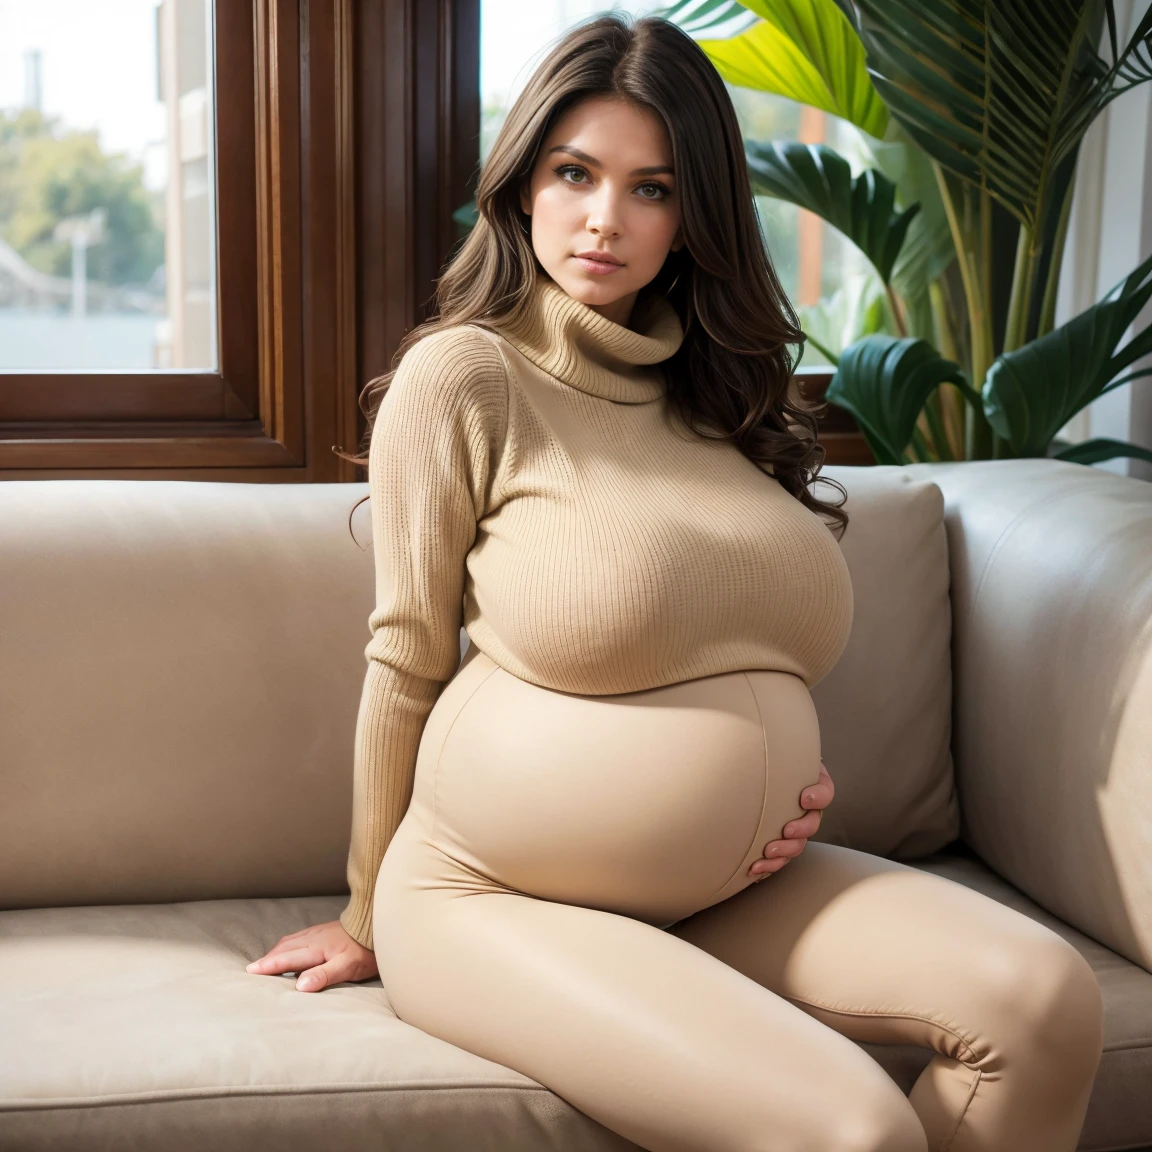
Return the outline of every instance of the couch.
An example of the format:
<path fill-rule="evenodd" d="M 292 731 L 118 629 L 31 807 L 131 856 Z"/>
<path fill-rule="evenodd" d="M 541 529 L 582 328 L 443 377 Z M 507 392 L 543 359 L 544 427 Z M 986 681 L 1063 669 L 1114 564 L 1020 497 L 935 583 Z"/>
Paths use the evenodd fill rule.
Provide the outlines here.
<path fill-rule="evenodd" d="M 373 564 L 365 483 L 299 486 L 182 481 L 51 480 L 6 482 L 0 496 L 0 1152 L 69 1149 L 256 1150 L 618 1150 L 635 1148 L 532 1080 L 418 1031 L 396 1018 L 379 981 L 341 984 L 316 995 L 295 992 L 292 977 L 253 976 L 243 969 L 285 934 L 336 917 L 345 904 L 353 741 L 373 593 Z M 817 838 L 900 859 L 972 888 L 1052 927 L 1085 955 L 1098 975 L 1106 1008 L 1105 1048 L 1079 1147 L 1089 1152 L 1152 1147 L 1152 485 L 1054 459 L 823 470 L 846 488 L 851 523 L 842 544 L 852 575 L 857 609 L 848 649 L 815 691 L 825 760 L 838 789 Z M 907 1092 L 931 1053 L 918 1047 L 863 1045 Z"/>

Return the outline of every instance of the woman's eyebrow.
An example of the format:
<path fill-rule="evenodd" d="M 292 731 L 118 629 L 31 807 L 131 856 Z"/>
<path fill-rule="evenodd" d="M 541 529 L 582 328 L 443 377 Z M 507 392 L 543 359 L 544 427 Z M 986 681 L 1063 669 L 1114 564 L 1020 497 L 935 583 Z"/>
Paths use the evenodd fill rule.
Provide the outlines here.
<path fill-rule="evenodd" d="M 548 150 L 548 155 L 561 151 L 566 152 L 591 165 L 597 167 L 601 166 L 600 162 L 581 150 L 570 145 L 562 144 Z M 634 169 L 630 175 L 647 175 L 664 174 L 675 175 L 673 167 L 666 165 L 658 165 Z"/>

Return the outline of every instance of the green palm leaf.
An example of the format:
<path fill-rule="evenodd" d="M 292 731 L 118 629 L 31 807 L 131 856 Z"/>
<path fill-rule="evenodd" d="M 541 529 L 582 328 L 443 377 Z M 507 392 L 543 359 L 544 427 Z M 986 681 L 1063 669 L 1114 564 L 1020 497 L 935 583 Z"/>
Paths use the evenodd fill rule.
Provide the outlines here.
<path fill-rule="evenodd" d="M 762 18 L 749 28 L 724 39 L 696 39 L 724 79 L 731 84 L 776 94 L 833 114 L 854 123 L 873 136 L 883 136 L 890 113 L 874 87 L 866 65 L 864 49 L 852 25 L 835 0 L 746 0 L 738 6 Z M 653 13 L 678 24 L 692 35 L 730 21 L 737 12 L 732 4 L 710 3 L 695 9 L 690 0 L 682 1 Z"/>
<path fill-rule="evenodd" d="M 920 209 L 917 203 L 898 213 L 894 209 L 896 186 L 880 172 L 871 168 L 852 178 L 849 163 L 827 145 L 775 141 L 766 143 L 746 142 L 745 153 L 754 191 L 792 202 L 819 215 L 853 241 L 875 266 L 883 281 L 888 284 L 912 219 Z"/>
<path fill-rule="evenodd" d="M 907 463 L 904 453 L 912 439 L 917 420 L 929 397 L 943 381 L 955 383 L 971 402 L 979 402 L 958 364 L 941 357 L 931 345 L 920 339 L 873 335 L 860 340 L 845 350 L 826 393 L 826 399 L 852 413 L 880 465 Z"/>
<path fill-rule="evenodd" d="M 744 17 L 742 24 L 753 22 L 756 18 L 740 0 L 704 0 L 703 4 L 694 0 L 679 0 L 665 8 L 652 10 L 648 14 L 674 23 L 691 35 L 729 23 L 737 17 Z"/>
<path fill-rule="evenodd" d="M 1053 171 L 1075 150 L 1092 120 L 1117 95 L 1152 76 L 1152 66 L 1146 58 L 1152 39 L 1152 12 L 1144 16 L 1130 41 L 1122 49 L 1115 42 L 1113 0 L 996 0 L 856 0 L 859 29 L 877 90 L 921 147 L 943 166 L 998 200 L 1030 230 L 1042 213 Z M 1109 19 L 1113 60 L 1110 66 L 1093 48 L 1104 15 Z"/>
<path fill-rule="evenodd" d="M 1076 463 L 1088 465 L 1120 457 L 1132 457 L 1152 462 L 1152 450 L 1125 442 L 1107 438 L 1098 438 L 1066 447 L 1053 453 L 1054 458 Z"/>
<path fill-rule="evenodd" d="M 989 370 L 982 389 L 984 410 L 991 427 L 1020 456 L 1044 456 L 1057 431 L 1074 415 L 1100 395 L 1138 377 L 1152 375 L 1150 368 L 1116 379 L 1118 372 L 1152 350 L 1152 324 L 1145 328 L 1117 351 L 1117 346 L 1152 294 L 1152 255 L 1099 302 L 1059 328 L 1018 349 L 998 357 Z"/>

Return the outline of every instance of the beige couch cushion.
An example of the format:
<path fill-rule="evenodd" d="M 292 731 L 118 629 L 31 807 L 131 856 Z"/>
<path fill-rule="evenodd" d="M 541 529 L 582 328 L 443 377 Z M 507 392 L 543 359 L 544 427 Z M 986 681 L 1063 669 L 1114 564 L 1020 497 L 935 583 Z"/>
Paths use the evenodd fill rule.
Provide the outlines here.
<path fill-rule="evenodd" d="M 4 907 L 332 893 L 345 889 L 353 743 L 373 595 L 373 558 L 362 537 L 367 505 L 353 519 L 360 544 L 349 533 L 348 515 L 365 485 L 274 485 L 206 482 L 33 480 L 6 483 L 0 507 L 0 764 L 4 765 L 6 802 L 0 805 L 0 902 Z"/>
<path fill-rule="evenodd" d="M 952 563 L 956 697 L 954 750 L 965 837 L 989 865 L 1042 906 L 1132 961 L 1152 970 L 1152 484 L 1057 460 L 1009 460 L 965 464 L 912 466 L 910 474 L 936 482 L 945 492 Z"/>
<path fill-rule="evenodd" d="M 248 975 L 243 968 L 288 932 L 336 918 L 345 901 L 334 896 L 294 899 L 204 901 L 183 904 L 24 910 L 0 913 L 0 980 L 8 991 L 0 1002 L 0 1152 L 135 1148 L 171 1152 L 251 1152 L 256 1148 L 316 1152 L 403 1149 L 407 1152 L 533 1152 L 544 1147 L 603 1152 L 635 1148 L 535 1082 L 402 1023 L 392 1013 L 378 979 L 308 994 L 295 991 L 293 977 Z"/>
<path fill-rule="evenodd" d="M 856 612 L 849 642 L 837 666 L 812 690 L 821 726 L 822 754 L 837 791 L 814 839 L 901 859 L 928 855 L 956 838 L 960 832 L 950 747 L 952 694 L 950 643 L 949 563 L 941 493 L 933 483 L 914 477 L 900 467 L 837 467 L 826 467 L 821 474 L 841 482 L 848 494 L 845 508 L 851 520 L 841 545 L 852 576 Z M 831 487 L 818 483 L 816 494 L 825 501 L 839 498 Z"/>
<path fill-rule="evenodd" d="M 635 1148 L 532 1080 L 409 1027 L 394 1017 L 378 981 L 338 985 L 319 994 L 297 993 L 291 976 L 254 976 L 243 969 L 282 935 L 336 916 L 344 901 L 336 896 L 295 899 L 210 901 L 171 905 L 46 909 L 0 913 L 0 1078 L 0 1152 L 95 1148 L 162 1148 L 166 1152 L 247 1152 L 260 1148 L 313 1152 L 403 1149 L 408 1152 L 534 1152 L 549 1148 L 572 1152 L 634 1152 Z M 1144 1089 L 1152 1079 L 1152 976 L 1045 913 L 974 860 L 942 854 L 915 864 L 981 891 L 1052 927 L 1084 953 L 1099 977 L 1106 1007 L 1105 1050 L 1079 1148 L 1098 1152 L 1152 1143 L 1152 1099 Z M 931 1055 L 925 1048 L 863 1044 L 906 1092 Z"/>

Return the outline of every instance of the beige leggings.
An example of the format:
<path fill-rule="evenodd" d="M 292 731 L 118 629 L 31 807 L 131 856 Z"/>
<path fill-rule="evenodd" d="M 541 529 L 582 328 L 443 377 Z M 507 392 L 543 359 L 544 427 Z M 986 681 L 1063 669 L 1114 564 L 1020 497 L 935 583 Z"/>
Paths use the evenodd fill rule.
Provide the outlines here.
<path fill-rule="evenodd" d="M 382 982 L 399 1017 L 415 1027 L 533 1078 L 608 1128 L 656 1152 L 1074 1152 L 1102 1048 L 1102 1004 L 1095 975 L 1076 951 L 1048 928 L 958 883 L 870 854 L 819 843 L 760 883 L 746 876 L 748 865 L 800 814 L 799 793 L 819 778 L 819 732 L 811 697 L 800 678 L 781 672 L 739 671 L 622 695 L 584 696 L 548 690 L 515 678 L 473 647 L 431 712 L 420 745 L 412 803 L 383 860 L 375 890 L 374 937 Z M 854 1040 L 921 1045 L 937 1052 L 907 1096 Z"/>

